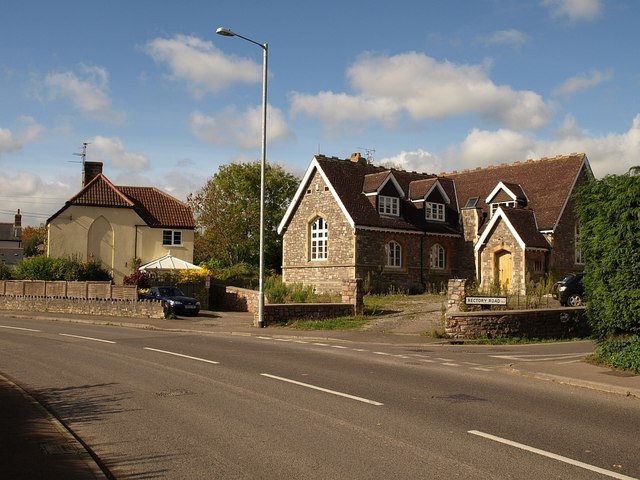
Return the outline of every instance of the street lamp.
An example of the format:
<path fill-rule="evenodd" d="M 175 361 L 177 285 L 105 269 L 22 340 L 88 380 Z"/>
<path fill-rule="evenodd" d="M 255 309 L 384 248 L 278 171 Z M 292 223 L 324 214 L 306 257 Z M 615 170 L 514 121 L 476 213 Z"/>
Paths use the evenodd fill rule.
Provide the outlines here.
<path fill-rule="evenodd" d="M 233 32 L 229 29 L 220 26 L 216 31 L 216 34 L 228 37 L 238 37 L 256 45 L 263 49 L 263 80 L 262 103 L 262 130 L 261 153 L 260 203 L 259 249 L 259 290 L 258 313 L 258 327 L 263 328 L 264 324 L 264 238 L 265 179 L 266 157 L 266 149 L 267 139 L 266 132 L 267 110 L 267 79 L 268 57 L 268 43 L 262 44 L 253 40 Z"/>

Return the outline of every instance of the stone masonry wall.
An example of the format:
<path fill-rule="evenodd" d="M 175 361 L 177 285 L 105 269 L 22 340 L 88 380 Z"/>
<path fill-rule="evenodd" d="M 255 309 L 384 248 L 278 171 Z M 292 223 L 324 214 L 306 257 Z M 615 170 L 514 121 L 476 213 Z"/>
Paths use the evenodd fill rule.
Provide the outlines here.
<path fill-rule="evenodd" d="M 496 224 L 494 232 L 490 236 L 489 242 L 481 249 L 481 263 L 482 277 L 481 281 L 482 285 L 491 285 L 496 279 L 494 278 L 495 270 L 494 268 L 495 254 L 501 250 L 506 250 L 512 253 L 513 267 L 510 283 L 511 288 L 524 288 L 524 266 L 523 251 L 504 221 L 501 220 Z"/>
<path fill-rule="evenodd" d="M 538 338 L 563 338 L 584 337 L 590 335 L 590 329 L 586 318 L 585 307 L 575 307 L 571 308 L 523 310 L 524 311 L 512 311 L 506 310 L 498 311 L 456 312 L 446 313 L 445 331 L 451 339 L 467 339 L 513 337 Z"/>
<path fill-rule="evenodd" d="M 87 315 L 94 315 L 118 317 L 149 318 L 165 318 L 161 302 L 153 301 L 127 301 L 88 299 L 65 298 L 57 298 L 22 296 L 0 295 L 0 310 L 18 311 L 63 313 Z"/>
<path fill-rule="evenodd" d="M 354 232 L 338 205 L 321 175 L 316 172 L 311 178 L 301 199 L 295 214 L 283 235 L 283 281 L 287 284 L 298 282 L 315 285 L 317 293 L 339 293 L 343 278 L 356 278 L 354 249 L 355 245 Z M 328 228 L 328 258 L 324 260 L 311 260 L 309 243 L 310 225 L 318 217 L 324 218 Z"/>

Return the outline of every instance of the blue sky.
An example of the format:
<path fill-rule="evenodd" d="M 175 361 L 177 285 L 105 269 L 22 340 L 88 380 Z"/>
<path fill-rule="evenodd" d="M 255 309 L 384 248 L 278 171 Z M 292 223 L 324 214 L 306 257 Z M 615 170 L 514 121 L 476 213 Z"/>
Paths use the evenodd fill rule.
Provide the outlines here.
<path fill-rule="evenodd" d="M 25 0 L 3 4 L 0 15 L 0 221 L 12 221 L 16 209 L 23 211 L 23 224 L 39 225 L 82 187 L 78 153 L 87 141 L 87 161 L 104 161 L 104 173 L 116 185 L 154 185 L 182 199 L 201 188 L 219 166 L 235 161 L 254 161 L 260 157 L 262 49 L 243 40 L 214 34 L 220 25 L 269 46 L 268 117 L 268 159 L 301 176 L 315 153 L 344 158 L 359 150 L 375 162 L 431 174 L 585 151 L 597 176 L 621 173 L 640 163 L 640 66 L 638 59 L 640 4 L 637 0 L 397 0 L 393 2 L 280 0 L 276 1 L 120 1 Z"/>

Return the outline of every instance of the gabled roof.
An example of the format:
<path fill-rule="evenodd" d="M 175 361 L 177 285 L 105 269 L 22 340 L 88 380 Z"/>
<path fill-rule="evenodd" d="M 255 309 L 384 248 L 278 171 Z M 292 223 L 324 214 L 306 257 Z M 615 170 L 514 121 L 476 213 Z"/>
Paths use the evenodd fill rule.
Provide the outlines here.
<path fill-rule="evenodd" d="M 165 255 L 139 267 L 138 270 L 142 271 L 159 270 L 200 270 L 203 268 L 176 257 L 174 257 L 170 252 Z"/>
<path fill-rule="evenodd" d="M 500 181 L 493 190 L 487 197 L 485 201 L 488 204 L 492 203 L 492 201 L 497 194 L 502 191 L 506 193 L 513 201 L 518 201 L 525 202 L 528 200 L 526 195 L 520 184 L 518 184 Z"/>
<path fill-rule="evenodd" d="M 476 207 L 483 209 L 485 213 L 489 214 L 489 210 L 486 200 L 488 193 L 492 191 L 498 181 L 508 184 L 520 185 L 528 200 L 527 206 L 535 211 L 540 231 L 554 230 L 575 186 L 579 175 L 583 168 L 588 169 L 588 174 L 592 176 L 588 163 L 586 155 L 582 153 L 574 153 L 569 155 L 559 156 L 504 165 L 448 174 L 447 176 L 454 180 L 459 203 L 464 206 L 470 197 L 480 197 Z"/>
<path fill-rule="evenodd" d="M 7 241 L 20 242 L 22 238 L 15 235 L 16 231 L 15 226 L 13 222 L 10 223 L 6 222 L 0 222 L 0 241 Z"/>
<path fill-rule="evenodd" d="M 50 222 L 68 208 L 73 205 L 113 208 L 132 208 L 146 224 L 152 227 L 177 228 L 194 229 L 195 225 L 192 213 L 186 204 L 167 194 L 153 187 L 121 186 L 115 186 L 101 173 L 93 178 L 83 189 L 67 201 L 63 207 L 46 221 Z"/>
<path fill-rule="evenodd" d="M 478 251 L 483 247 L 494 228 L 499 221 L 504 221 L 522 249 L 550 249 L 550 245 L 544 236 L 540 232 L 537 225 L 535 212 L 529 209 L 519 208 L 507 208 L 499 207 L 496 211 L 488 224 L 484 229 L 475 246 L 475 250 Z"/>

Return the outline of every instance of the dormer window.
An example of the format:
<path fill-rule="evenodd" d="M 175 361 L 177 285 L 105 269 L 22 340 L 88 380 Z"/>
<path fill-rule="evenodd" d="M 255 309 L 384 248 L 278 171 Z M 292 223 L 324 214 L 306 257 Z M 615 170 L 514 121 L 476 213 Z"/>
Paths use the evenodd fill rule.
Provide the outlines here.
<path fill-rule="evenodd" d="M 387 215 L 399 216 L 399 198 L 395 197 L 384 196 L 380 195 L 378 201 L 378 211 L 380 214 Z"/>
<path fill-rule="evenodd" d="M 492 203 L 490 204 L 490 208 L 491 218 L 500 206 L 513 208 L 517 205 L 515 201 L 510 201 L 508 202 L 502 202 Z"/>
<path fill-rule="evenodd" d="M 445 221 L 445 205 L 441 203 L 429 202 L 425 202 L 425 215 L 427 220 Z"/>

